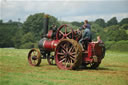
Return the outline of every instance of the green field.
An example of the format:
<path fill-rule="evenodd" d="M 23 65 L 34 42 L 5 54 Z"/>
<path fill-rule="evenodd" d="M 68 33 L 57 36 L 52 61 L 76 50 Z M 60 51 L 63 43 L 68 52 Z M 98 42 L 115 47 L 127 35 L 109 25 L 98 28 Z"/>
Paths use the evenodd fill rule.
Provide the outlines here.
<path fill-rule="evenodd" d="M 106 55 L 103 61 L 100 66 L 97 70 L 84 69 L 74 70 L 69 70 L 67 71 L 58 69 L 57 66 L 47 65 L 49 64 L 45 61 L 47 60 L 42 60 L 41 65 L 38 67 L 33 67 L 28 64 L 27 59 L 27 53 L 30 51 L 27 49 L 12 49 L 2 48 L 4 49 L 0 49 L 0 85 L 128 85 L 128 53 L 117 52 L 107 51 Z"/>

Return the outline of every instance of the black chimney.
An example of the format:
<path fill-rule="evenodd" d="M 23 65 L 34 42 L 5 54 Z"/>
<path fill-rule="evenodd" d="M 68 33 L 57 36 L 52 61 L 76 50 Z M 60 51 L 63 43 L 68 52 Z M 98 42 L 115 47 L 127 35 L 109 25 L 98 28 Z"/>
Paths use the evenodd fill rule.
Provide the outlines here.
<path fill-rule="evenodd" d="M 48 15 L 45 15 L 44 19 L 43 28 L 43 37 L 47 37 L 46 36 L 48 32 L 48 28 L 49 20 Z"/>

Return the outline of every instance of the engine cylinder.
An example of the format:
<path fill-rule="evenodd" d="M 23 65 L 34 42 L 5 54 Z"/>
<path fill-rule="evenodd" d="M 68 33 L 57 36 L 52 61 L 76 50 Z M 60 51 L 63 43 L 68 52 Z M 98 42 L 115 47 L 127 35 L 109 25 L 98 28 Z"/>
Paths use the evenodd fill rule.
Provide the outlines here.
<path fill-rule="evenodd" d="M 45 40 L 43 44 L 44 49 L 50 51 L 54 51 L 58 43 L 58 40 L 54 40 L 50 41 L 51 40 Z"/>
<path fill-rule="evenodd" d="M 59 41 L 57 40 L 49 40 L 46 38 L 44 38 L 39 41 L 39 46 L 40 50 L 45 51 L 54 51 Z"/>

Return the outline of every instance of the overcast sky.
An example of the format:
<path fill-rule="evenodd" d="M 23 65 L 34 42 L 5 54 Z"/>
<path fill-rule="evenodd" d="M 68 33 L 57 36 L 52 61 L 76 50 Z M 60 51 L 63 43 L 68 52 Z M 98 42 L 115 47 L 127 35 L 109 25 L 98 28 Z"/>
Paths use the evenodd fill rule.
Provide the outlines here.
<path fill-rule="evenodd" d="M 128 0 L 0 0 L 0 19 L 1 19 L 5 21 L 11 20 L 10 19 L 14 21 L 18 21 L 18 18 L 20 18 L 22 22 L 25 21 L 28 16 L 37 13 L 44 13 L 52 15 L 58 18 L 58 20 L 71 21 L 82 21 L 86 19 L 87 19 L 90 21 L 96 20 L 98 18 L 102 18 L 106 21 L 113 17 L 117 17 L 118 21 L 119 21 L 123 18 L 128 18 Z"/>

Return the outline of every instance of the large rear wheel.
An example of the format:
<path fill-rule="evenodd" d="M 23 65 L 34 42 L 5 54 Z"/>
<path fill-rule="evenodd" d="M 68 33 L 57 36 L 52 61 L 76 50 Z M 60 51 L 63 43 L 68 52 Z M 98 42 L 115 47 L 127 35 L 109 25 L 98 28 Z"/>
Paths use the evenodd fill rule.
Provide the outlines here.
<path fill-rule="evenodd" d="M 63 39 L 65 40 L 61 40 L 57 46 L 55 53 L 55 60 L 58 67 L 58 68 L 66 70 L 75 69 L 79 67 L 81 65 L 82 61 L 82 49 L 77 41 L 76 41 L 72 39 Z"/>

